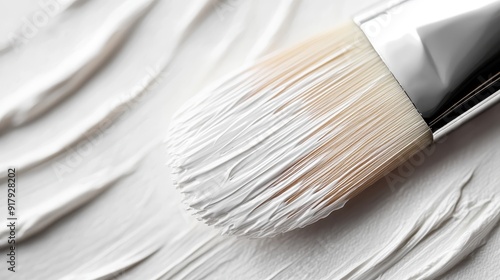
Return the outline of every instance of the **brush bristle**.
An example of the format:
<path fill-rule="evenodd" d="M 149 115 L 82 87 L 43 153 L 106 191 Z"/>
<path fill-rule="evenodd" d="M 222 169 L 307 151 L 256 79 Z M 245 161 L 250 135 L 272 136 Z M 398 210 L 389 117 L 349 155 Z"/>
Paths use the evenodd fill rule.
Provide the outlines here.
<path fill-rule="evenodd" d="M 343 206 L 348 200 L 385 175 L 410 156 L 432 142 L 432 133 L 411 102 L 357 26 L 349 23 L 288 50 L 268 57 L 228 78 L 194 98 L 175 116 L 170 128 L 168 150 L 172 157 L 171 165 L 175 184 L 185 196 L 185 202 L 198 218 L 221 229 L 223 233 L 256 237 L 271 236 L 309 225 Z"/>

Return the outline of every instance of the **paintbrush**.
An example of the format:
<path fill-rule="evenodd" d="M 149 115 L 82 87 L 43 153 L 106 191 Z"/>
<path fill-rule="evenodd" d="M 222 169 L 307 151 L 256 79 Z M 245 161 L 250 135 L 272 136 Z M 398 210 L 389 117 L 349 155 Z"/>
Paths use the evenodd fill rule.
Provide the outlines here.
<path fill-rule="evenodd" d="M 174 182 L 183 194 L 185 202 L 198 218 L 226 233 L 256 237 L 271 236 L 306 226 L 323 218 L 381 178 L 420 150 L 428 146 L 500 100 L 498 84 L 500 77 L 500 0 L 455 1 L 407 0 L 381 4 L 355 17 L 353 21 L 286 50 L 275 53 L 241 70 L 209 88 L 188 102 L 174 117 L 170 126 L 168 146 Z"/>

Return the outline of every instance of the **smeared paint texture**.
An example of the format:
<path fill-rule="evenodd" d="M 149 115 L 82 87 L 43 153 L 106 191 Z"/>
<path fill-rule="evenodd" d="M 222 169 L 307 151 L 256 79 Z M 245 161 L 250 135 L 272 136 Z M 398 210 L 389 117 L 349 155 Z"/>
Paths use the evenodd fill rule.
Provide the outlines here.
<path fill-rule="evenodd" d="M 54 69 L 40 76 L 3 100 L 0 106 L 0 133 L 7 129 L 19 126 L 35 119 L 72 94 L 100 69 L 103 65 L 118 49 L 122 45 L 123 41 L 141 17 L 156 0 L 142 0 L 140 1 L 128 1 L 112 14 L 102 28 L 94 37 L 90 39 L 88 44 Z"/>
<path fill-rule="evenodd" d="M 58 0 L 69 5 L 21 48 L 0 49 L 0 116 L 2 121 L 0 139 L 0 238 L 2 261 L 0 279 L 235 279 L 334 279 L 347 275 L 379 274 L 379 279 L 439 279 L 448 280 L 497 279 L 499 272 L 499 172 L 500 107 L 493 108 L 428 152 L 423 159 L 407 162 L 403 171 L 395 171 L 400 179 L 395 187 L 382 180 L 330 216 L 310 226 L 268 239 L 228 238 L 187 215 L 181 197 L 172 184 L 163 146 L 155 143 L 177 137 L 167 133 L 167 126 L 176 110 L 199 91 L 225 75 L 232 76 L 248 61 L 260 60 L 279 46 L 286 47 L 332 28 L 372 1 L 320 0 L 316 1 L 218 0 L 155 1 L 143 0 Z M 8 166 L 18 168 L 16 184 L 17 244 L 15 273 L 8 271 L 6 259 L 9 252 L 7 227 L 6 170 Z M 9 42 L 8 33 L 16 30 L 41 2 L 0 1 L 0 42 Z M 53 169 L 71 158 L 79 146 L 96 133 L 98 140 L 61 180 Z M 136 90 L 136 84 L 144 80 L 142 90 Z M 148 69 L 156 70 L 143 80 Z"/>
<path fill-rule="evenodd" d="M 452 217 L 462 194 L 462 190 L 471 179 L 473 173 L 471 172 L 459 182 L 455 182 L 441 192 L 429 206 L 428 208 L 423 211 L 415 221 L 408 226 L 401 229 L 397 234 L 390 238 L 388 243 L 384 245 L 375 253 L 345 272 L 341 270 L 331 274 L 331 279 L 376 279 L 400 260 L 433 232 L 437 230 L 448 220 Z"/>
<path fill-rule="evenodd" d="M 19 220 L 16 234 L 18 243 L 23 240 L 38 233 L 48 227 L 53 223 L 77 209 L 88 203 L 97 197 L 109 188 L 113 186 L 119 181 L 132 173 L 137 167 L 139 159 L 144 157 L 143 152 L 128 161 L 116 167 L 103 170 L 89 178 L 82 178 L 81 183 L 68 187 L 52 197 L 41 202 L 40 204 L 31 206 L 27 211 L 23 211 L 23 216 Z M 5 228 L 0 231 L 0 246 L 8 246 L 7 241 L 10 229 Z"/>

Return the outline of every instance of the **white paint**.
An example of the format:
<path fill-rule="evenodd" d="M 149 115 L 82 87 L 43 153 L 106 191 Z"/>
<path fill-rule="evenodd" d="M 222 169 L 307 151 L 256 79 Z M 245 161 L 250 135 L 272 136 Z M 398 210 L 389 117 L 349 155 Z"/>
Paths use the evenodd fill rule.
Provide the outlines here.
<path fill-rule="evenodd" d="M 330 275 L 329 279 L 376 279 L 400 260 L 433 232 L 439 229 L 445 222 L 451 218 L 462 194 L 462 190 L 471 179 L 473 173 L 469 173 L 461 182 L 454 182 L 449 187 L 444 189 L 426 209 L 419 213 L 419 217 L 408 226 L 399 231 L 384 245 L 373 255 L 369 256 L 365 259 L 346 271 L 342 269 Z M 462 253 L 459 251 L 449 251 L 452 253 Z"/>
<path fill-rule="evenodd" d="M 23 125 L 10 125 L 0 137 L 0 168 L 13 164 L 23 165 L 18 174 L 19 217 L 39 217 L 37 225 L 53 220 L 19 243 L 19 271 L 14 275 L 6 270 L 5 257 L 0 268 L 0 279 L 153 279 L 157 278 L 190 279 L 232 279 L 236 274 L 242 279 L 322 279 L 334 274 L 341 275 L 360 262 L 378 253 L 393 241 L 400 240 L 405 231 L 395 232 L 425 213 L 449 185 L 455 190 L 445 197 L 455 198 L 460 184 L 453 184 L 475 169 L 474 176 L 463 190 L 452 216 L 429 235 L 423 228 L 419 232 L 426 236 L 403 257 L 396 262 L 384 260 L 385 270 L 379 279 L 435 278 L 447 280 L 494 279 L 498 276 L 500 237 L 497 225 L 499 182 L 500 107 L 496 106 L 425 154 L 424 159 L 408 163 L 391 175 L 402 179 L 391 185 L 382 180 L 329 217 L 306 228 L 269 239 L 257 240 L 224 236 L 186 215 L 177 192 L 169 181 L 163 149 L 155 146 L 147 156 L 135 165 L 128 164 L 139 158 L 147 143 L 155 143 L 164 139 L 170 117 L 186 100 L 217 77 L 237 70 L 259 43 L 266 41 L 264 34 L 276 23 L 282 2 L 261 0 L 248 2 L 232 0 L 208 1 L 159 1 L 134 26 L 127 39 L 114 47 L 114 58 L 102 62 L 103 71 L 98 71 L 64 101 L 52 105 L 44 112 Z M 75 51 L 91 45 L 87 40 L 104 34 L 105 21 L 125 3 L 118 0 L 87 0 L 84 5 L 74 5 L 21 49 L 0 53 L 0 108 L 20 85 L 42 85 L 29 77 L 43 77 L 62 61 L 76 61 Z M 340 8 L 344 19 L 372 1 L 322 1 L 297 1 L 297 8 L 273 39 L 266 53 L 329 29 L 339 22 Z M 66 155 L 86 140 L 84 134 L 102 120 L 111 122 L 88 153 L 60 182 L 53 169 L 54 163 L 65 163 Z M 26 1 L 5 1 L 0 3 L 1 25 L 3 40 L 19 24 L 22 16 L 32 14 Z M 135 89 L 152 67 L 165 75 L 141 97 L 134 98 Z M 6 200 L 0 199 L 0 221 L 6 221 Z M 120 177 L 114 184 L 100 189 L 101 183 Z M 141 11 L 122 10 L 123 19 Z M 225 8 L 222 20 L 216 13 L 221 2 Z M 443 209 L 449 209 L 456 201 L 442 201 Z M 127 2 L 139 10 L 145 1 Z M 4 197 L 5 180 L 0 180 L 0 197 Z M 94 190 L 88 178 L 99 179 Z M 78 207 L 78 202 L 84 197 L 90 198 Z M 8 252 L 4 246 L 0 251 L 3 257 Z M 58 211 L 36 211 L 56 207 Z M 38 162 L 29 168 L 22 164 Z M 402 252 L 393 246 L 395 256 Z M 60 210 L 74 208 L 72 212 Z"/>
<path fill-rule="evenodd" d="M 45 229 L 58 220 L 82 206 L 87 204 L 98 196 L 134 171 L 137 167 L 140 159 L 144 156 L 144 152 L 139 152 L 137 156 L 115 168 L 111 168 L 103 170 L 89 178 L 82 178 L 81 182 L 75 186 L 68 187 L 50 198 L 38 204 L 30 206 L 27 211 L 23 211 L 18 223 L 17 230 L 17 241 L 19 242 Z M 8 246 L 7 239 L 9 235 L 9 228 L 1 228 L 0 233 L 1 247 Z"/>
<path fill-rule="evenodd" d="M 79 4 L 83 4 L 86 0 L 43 0 L 41 1 L 37 1 L 38 6 L 36 11 L 29 15 L 23 17 L 22 25 L 16 29 L 11 31 L 8 39 L 0 40 L 0 54 L 11 51 L 16 50 L 16 48 L 20 48 L 27 43 L 40 32 L 40 29 L 46 28 L 52 20 L 69 9 Z"/>
<path fill-rule="evenodd" d="M 78 146 L 80 143 L 92 145 L 102 137 L 106 130 L 125 114 L 130 112 L 138 102 L 148 94 L 158 81 L 165 74 L 157 69 L 152 69 L 130 93 L 108 101 L 105 105 L 98 109 L 86 119 L 77 123 L 74 128 L 70 130 L 56 139 L 51 140 L 51 142 L 33 151 L 12 161 L 4 162 L 0 164 L 4 169 L 8 166 L 15 166 L 20 169 L 26 171 L 47 162 L 75 146 Z M 8 174 L 0 174 L 0 180 L 5 179 Z M 60 170 L 61 177 L 65 170 Z M 53 168 L 57 169 L 58 165 Z"/>
<path fill-rule="evenodd" d="M 441 235 L 437 240 L 430 244 L 426 249 L 440 247 L 444 249 L 441 252 L 426 256 L 426 262 L 420 262 L 418 270 L 414 271 L 403 268 L 399 274 L 409 276 L 408 279 L 435 279 L 445 273 L 467 257 L 479 247 L 486 243 L 485 239 L 498 224 L 500 217 L 500 202 L 496 197 L 486 202 L 481 203 L 473 202 L 478 205 L 470 206 L 465 215 L 458 221 L 456 226 Z"/>
<path fill-rule="evenodd" d="M 279 36 L 283 34 L 288 27 L 298 5 L 298 0 L 282 0 L 280 6 L 273 17 L 266 31 L 256 44 L 252 51 L 250 53 L 247 60 L 249 64 L 254 63 L 261 57 L 269 53 L 269 51 L 276 47 L 275 44 Z"/>
<path fill-rule="evenodd" d="M 62 101 L 73 93 L 102 67 L 105 62 L 115 53 L 138 20 L 147 10 L 155 0 L 143 0 L 139 1 L 128 1 L 110 16 L 107 22 L 102 26 L 102 30 L 89 40 L 88 44 L 54 69 L 42 75 L 2 101 L 0 108 L 0 133 L 9 128 L 19 126 L 33 120 Z"/>
<path fill-rule="evenodd" d="M 97 256 L 90 262 L 77 269 L 71 274 L 61 278 L 65 280 L 88 279 L 112 279 L 118 277 L 126 270 L 142 262 L 158 251 L 163 245 L 163 235 L 165 231 L 160 229 L 150 234 L 149 238 L 140 244 L 134 244 L 132 239 L 142 236 L 140 228 L 137 228 L 119 242 L 113 244 L 107 248 Z M 109 264 L 103 265 L 100 263 L 106 256 L 110 255 L 119 248 L 125 246 L 130 246 L 130 250 Z M 157 222 L 154 220 L 149 222 L 150 224 Z"/>

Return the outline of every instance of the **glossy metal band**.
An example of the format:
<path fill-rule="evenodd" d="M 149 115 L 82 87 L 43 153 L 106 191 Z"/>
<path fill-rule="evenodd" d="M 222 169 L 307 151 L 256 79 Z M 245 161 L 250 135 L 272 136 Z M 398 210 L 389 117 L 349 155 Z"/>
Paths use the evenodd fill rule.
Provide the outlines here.
<path fill-rule="evenodd" d="M 500 0 L 476 0 L 472 1 L 442 0 L 398 0 L 380 4 L 357 16 L 355 20 L 414 104 L 433 132 L 436 140 L 459 126 L 500 100 Z"/>

